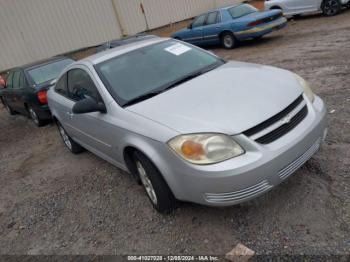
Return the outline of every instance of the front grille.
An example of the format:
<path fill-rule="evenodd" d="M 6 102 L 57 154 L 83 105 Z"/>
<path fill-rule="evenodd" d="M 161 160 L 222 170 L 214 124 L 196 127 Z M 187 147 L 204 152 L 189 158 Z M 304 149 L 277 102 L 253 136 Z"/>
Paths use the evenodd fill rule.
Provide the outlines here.
<path fill-rule="evenodd" d="M 264 180 L 254 185 L 241 190 L 232 192 L 224 193 L 206 193 L 204 194 L 205 198 L 208 202 L 215 203 L 224 203 L 229 202 L 233 204 L 234 203 L 239 203 L 252 198 L 265 192 L 272 188 L 273 186 L 269 184 L 268 180 Z"/>
<path fill-rule="evenodd" d="M 292 117 L 288 123 L 283 123 L 279 126 L 267 133 L 263 134 L 259 137 L 253 139 L 257 142 L 263 144 L 267 144 L 272 142 L 276 140 L 284 135 L 290 131 L 295 127 L 305 118 L 308 113 L 308 109 L 306 105 Z M 292 103 L 286 108 L 282 111 L 265 121 L 254 127 L 247 130 L 243 134 L 249 137 L 251 137 L 258 134 L 266 129 L 270 128 L 274 125 L 278 125 L 278 123 L 291 114 L 293 111 L 298 110 L 298 107 L 301 107 L 303 102 L 305 103 L 302 94 Z"/>
<path fill-rule="evenodd" d="M 307 116 L 308 110 L 307 106 L 304 106 L 302 110 L 294 116 L 288 124 L 285 124 L 281 126 L 273 131 L 255 140 L 259 143 L 264 144 L 268 144 L 278 139 L 289 132 L 290 131 L 294 128 Z"/>

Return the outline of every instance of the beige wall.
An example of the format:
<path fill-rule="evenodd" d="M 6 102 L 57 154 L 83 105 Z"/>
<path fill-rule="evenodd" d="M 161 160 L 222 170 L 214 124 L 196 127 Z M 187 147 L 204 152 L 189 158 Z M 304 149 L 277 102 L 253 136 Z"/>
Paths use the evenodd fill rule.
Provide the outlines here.
<path fill-rule="evenodd" d="M 0 71 L 13 67 L 77 49 L 94 45 L 113 39 L 119 38 L 123 35 L 129 35 L 159 27 L 195 16 L 201 13 L 214 8 L 239 2 L 242 0 L 0 0 Z M 144 5 L 145 15 L 141 12 L 140 3 Z"/>
<path fill-rule="evenodd" d="M 133 34 L 144 31 L 148 29 L 152 29 L 193 17 L 203 12 L 216 8 L 242 2 L 241 0 L 113 0 L 118 11 L 120 10 L 119 14 L 121 22 L 121 26 L 124 34 Z M 143 14 L 140 6 L 141 2 L 144 8 L 145 14 Z"/>

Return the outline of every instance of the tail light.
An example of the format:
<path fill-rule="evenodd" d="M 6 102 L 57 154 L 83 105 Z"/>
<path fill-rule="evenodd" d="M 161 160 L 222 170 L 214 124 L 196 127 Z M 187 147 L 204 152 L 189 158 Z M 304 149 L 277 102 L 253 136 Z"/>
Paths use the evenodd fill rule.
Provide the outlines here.
<path fill-rule="evenodd" d="M 247 25 L 251 27 L 259 25 L 265 22 L 262 20 L 258 20 L 253 22 L 252 22 Z"/>
<path fill-rule="evenodd" d="M 46 90 L 42 90 L 38 92 L 37 95 L 38 99 L 41 104 L 47 104 L 47 92 Z"/>

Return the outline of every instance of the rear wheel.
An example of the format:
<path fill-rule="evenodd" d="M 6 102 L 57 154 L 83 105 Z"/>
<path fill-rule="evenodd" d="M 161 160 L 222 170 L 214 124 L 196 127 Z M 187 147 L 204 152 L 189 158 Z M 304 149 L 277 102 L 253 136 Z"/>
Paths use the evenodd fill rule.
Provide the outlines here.
<path fill-rule="evenodd" d="M 324 0 L 322 6 L 322 11 L 325 16 L 333 16 L 337 14 L 341 11 L 342 6 L 339 0 Z"/>
<path fill-rule="evenodd" d="M 66 147 L 74 154 L 78 154 L 85 150 L 84 149 L 83 147 L 82 147 L 71 138 L 66 132 L 62 125 L 57 121 L 56 123 L 61 137 Z"/>
<path fill-rule="evenodd" d="M 143 186 L 152 204 L 156 210 L 162 213 L 168 213 L 174 210 L 176 206 L 176 200 L 167 184 L 158 170 L 154 164 L 143 154 L 137 151 L 136 151 L 133 156 L 135 166 Z"/>
<path fill-rule="evenodd" d="M 35 109 L 33 107 L 29 106 L 28 107 L 28 111 L 32 120 L 36 126 L 37 125 L 39 127 L 44 125 L 45 124 L 45 120 L 40 119 L 40 118 L 37 113 Z"/>
<path fill-rule="evenodd" d="M 227 49 L 231 49 L 235 47 L 236 43 L 236 40 L 234 36 L 231 32 L 225 32 L 227 33 L 223 33 L 223 35 L 221 37 L 221 43 L 223 47 Z"/>

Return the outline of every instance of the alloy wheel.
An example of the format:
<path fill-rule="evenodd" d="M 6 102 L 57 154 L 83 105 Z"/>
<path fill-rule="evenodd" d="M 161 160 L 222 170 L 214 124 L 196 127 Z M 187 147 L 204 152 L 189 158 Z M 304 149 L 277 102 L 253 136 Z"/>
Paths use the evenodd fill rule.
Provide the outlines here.
<path fill-rule="evenodd" d="M 33 109 L 34 108 L 29 108 L 29 112 L 31 117 L 35 124 L 39 125 L 39 119 L 36 113 Z"/>
<path fill-rule="evenodd" d="M 63 127 L 59 124 L 58 127 L 60 134 L 65 144 L 68 148 L 70 150 L 72 150 L 72 145 L 68 136 L 65 131 Z"/>
<path fill-rule="evenodd" d="M 6 108 L 7 112 L 11 114 L 11 110 L 7 103 L 3 104 L 5 105 L 5 110 Z"/>
<path fill-rule="evenodd" d="M 326 15 L 330 16 L 334 15 L 338 12 L 339 4 L 337 0 L 327 0 L 324 4 L 324 11 Z"/>
<path fill-rule="evenodd" d="M 149 197 L 154 205 L 157 205 L 158 202 L 156 194 L 151 181 L 147 175 L 147 174 L 142 164 L 138 161 L 136 161 L 136 165 L 138 172 L 140 176 L 141 181 Z"/>
<path fill-rule="evenodd" d="M 232 36 L 228 35 L 225 35 L 223 40 L 225 47 L 230 48 L 233 46 L 233 40 Z"/>

